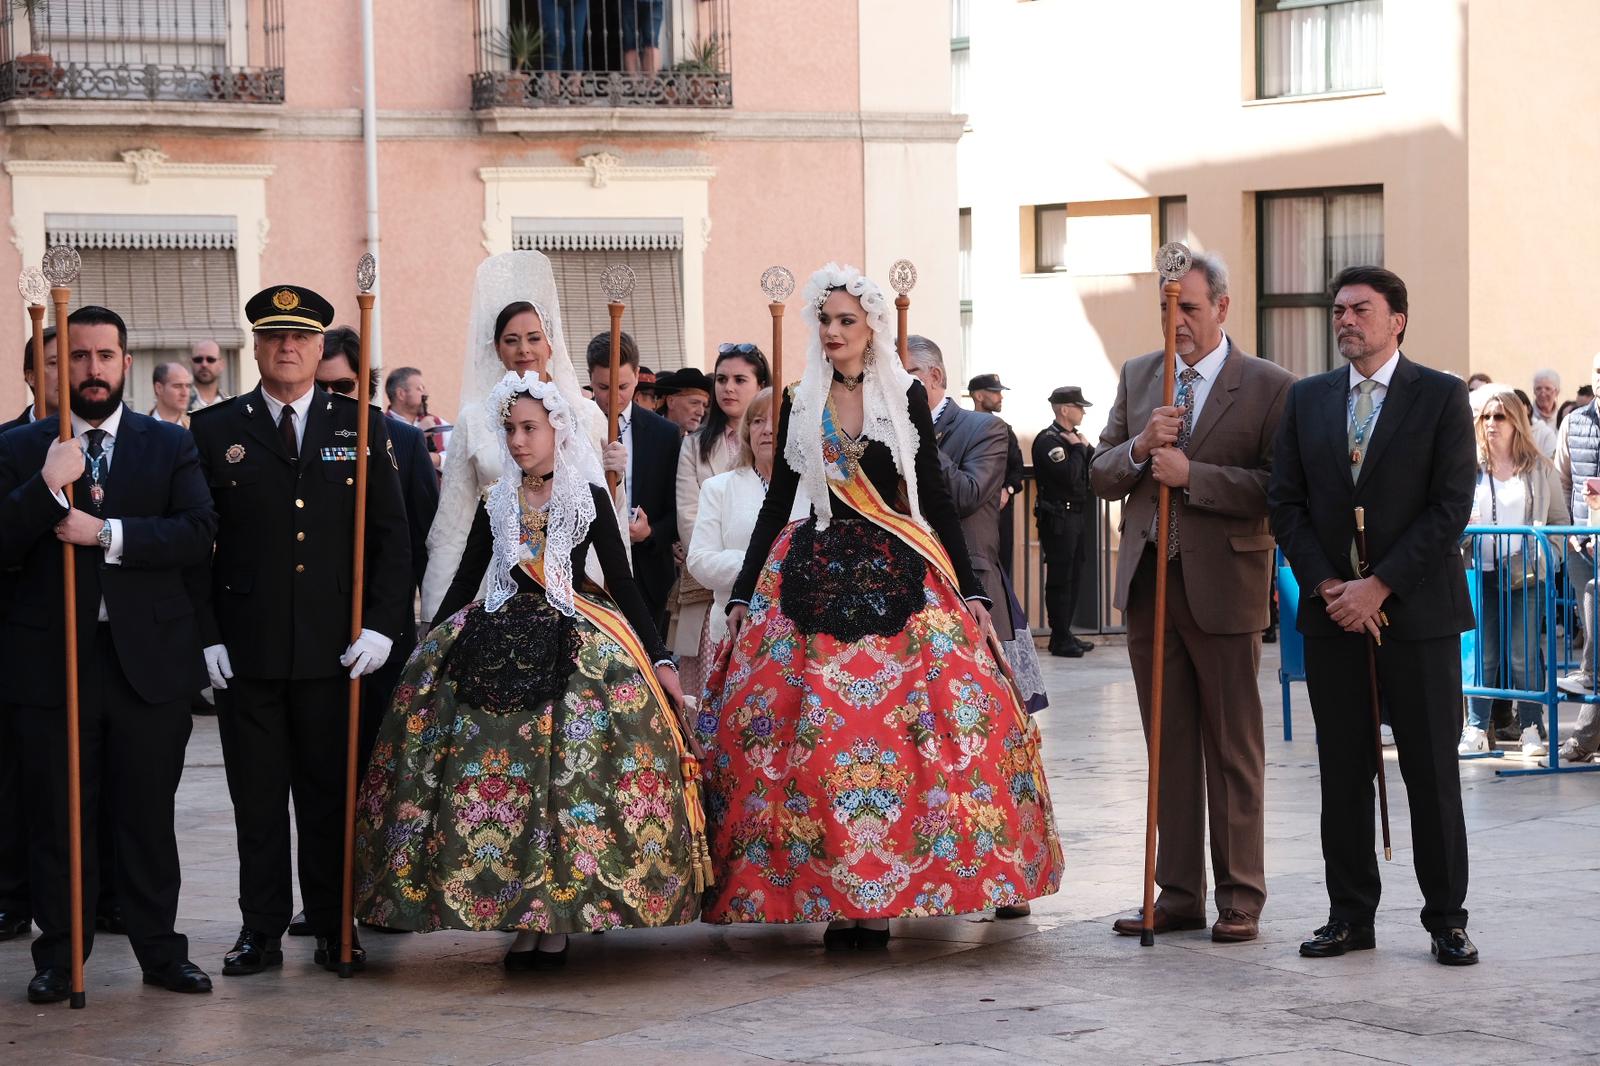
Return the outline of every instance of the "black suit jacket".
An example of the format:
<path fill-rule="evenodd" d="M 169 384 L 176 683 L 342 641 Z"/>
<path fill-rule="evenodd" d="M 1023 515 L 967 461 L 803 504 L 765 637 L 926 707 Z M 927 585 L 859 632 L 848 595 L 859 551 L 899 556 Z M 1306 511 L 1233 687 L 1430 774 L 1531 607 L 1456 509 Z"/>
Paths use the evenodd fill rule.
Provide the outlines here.
<path fill-rule="evenodd" d="M 634 404 L 631 415 L 632 449 L 632 505 L 644 508 L 652 531 L 646 540 L 630 545 L 634 576 L 653 618 L 658 618 L 666 608 L 668 595 L 676 579 L 676 562 L 673 556 L 673 546 L 677 539 L 676 500 L 676 476 L 681 438 L 675 423 Z"/>
<path fill-rule="evenodd" d="M 364 411 L 369 420 L 370 452 L 366 518 L 364 626 L 398 641 L 413 600 L 408 524 L 384 414 L 367 404 L 315 388 L 297 461 L 292 463 L 259 388 L 194 412 L 190 424 L 219 514 L 216 551 L 201 613 L 205 644 L 226 644 L 234 671 L 241 676 L 260 679 L 311 679 L 337 676 L 343 669 L 337 660 L 348 645 L 353 567 L 356 421 Z"/>
<path fill-rule="evenodd" d="M 1470 515 L 1477 469 L 1475 439 L 1465 383 L 1447 375 L 1418 365 L 1400 356 L 1356 481 L 1347 449 L 1349 367 L 1299 381 L 1291 387 L 1279 429 L 1268 494 L 1273 529 L 1303 591 L 1297 625 L 1306 635 L 1329 636 L 1342 632 L 1327 615 L 1324 602 L 1310 593 L 1324 580 L 1354 578 L 1350 560 L 1355 506 L 1363 506 L 1371 571 L 1393 589 L 1384 609 L 1391 623 L 1384 633 L 1398 639 L 1425 639 L 1458 634 L 1475 626 L 1458 543 Z"/>
<path fill-rule="evenodd" d="M 420 589 L 427 564 L 426 540 L 437 510 L 440 495 L 439 478 L 427 451 L 425 435 L 417 428 L 390 416 L 386 423 L 394 449 L 410 534 L 409 538 L 411 565 L 415 588 Z"/>
<path fill-rule="evenodd" d="M 111 458 L 101 515 L 122 520 L 122 553 L 119 565 L 106 565 L 101 548 L 75 547 L 78 647 L 91 648 L 101 599 L 106 605 L 113 644 L 127 682 L 142 699 L 152 704 L 189 699 L 205 682 L 192 594 L 210 553 L 217 520 L 194 443 L 187 430 L 124 409 Z M 62 549 L 53 528 L 67 512 L 46 487 L 41 472 L 48 449 L 58 434 L 55 416 L 0 434 L 0 565 L 20 567 L 13 592 L 0 620 L 0 669 L 8 688 L 8 703 L 53 707 L 65 701 L 65 660 Z M 75 488 L 74 503 L 88 511 L 86 477 Z"/>
<path fill-rule="evenodd" d="M 0 619 L 3 619 L 15 587 L 20 566 L 0 565 Z M 32 407 L 31 403 L 18 417 L 0 425 L 0 434 L 25 425 L 29 424 Z M 0 690 L 0 706 L 6 702 L 5 690 Z"/>

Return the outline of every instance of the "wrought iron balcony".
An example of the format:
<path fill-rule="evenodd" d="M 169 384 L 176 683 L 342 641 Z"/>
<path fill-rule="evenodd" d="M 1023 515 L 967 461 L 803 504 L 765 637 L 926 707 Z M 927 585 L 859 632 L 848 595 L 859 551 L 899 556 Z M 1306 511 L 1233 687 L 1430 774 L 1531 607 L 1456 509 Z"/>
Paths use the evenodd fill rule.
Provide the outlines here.
<path fill-rule="evenodd" d="M 0 0 L 0 100 L 72 100 L 257 104 L 282 104 L 284 97 L 282 0 Z"/>
<path fill-rule="evenodd" d="M 727 108 L 732 106 L 730 0 L 478 0 L 474 29 L 478 64 L 472 78 L 472 108 L 477 109 L 582 106 L 609 108 Z"/>

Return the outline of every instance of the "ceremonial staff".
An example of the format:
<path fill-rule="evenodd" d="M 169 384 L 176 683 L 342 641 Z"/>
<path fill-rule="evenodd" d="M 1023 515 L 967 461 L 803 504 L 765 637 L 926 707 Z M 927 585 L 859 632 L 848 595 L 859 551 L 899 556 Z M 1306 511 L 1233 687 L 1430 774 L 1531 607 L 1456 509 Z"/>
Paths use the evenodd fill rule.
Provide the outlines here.
<path fill-rule="evenodd" d="M 620 417 L 618 380 L 620 373 L 621 321 L 625 308 L 625 301 L 635 287 L 635 271 L 623 264 L 613 264 L 602 271 L 600 277 L 601 289 L 607 297 L 610 320 L 610 332 L 607 442 L 619 441 L 619 421 Z M 614 472 L 607 471 L 608 487 L 614 498 L 620 477 Z"/>
<path fill-rule="evenodd" d="M 76 1010 L 86 1006 L 83 966 L 84 948 L 79 693 L 75 548 L 63 544 L 62 563 L 65 627 L 68 827 L 69 870 L 71 918 L 71 979 L 70 1006 Z M 45 251 L 42 274 L 48 282 L 55 313 L 58 375 L 58 439 L 62 442 L 71 441 L 69 305 L 72 285 L 78 277 L 81 265 L 80 255 L 71 247 L 57 246 Z M 42 333 L 38 332 L 41 315 L 35 318 L 35 380 L 38 391 L 45 387 Z M 73 486 L 62 488 L 70 506 L 73 502 Z M 36 401 L 36 412 L 43 413 L 43 401 Z"/>
<path fill-rule="evenodd" d="M 1368 632 L 1365 636 L 1367 656 L 1373 737 L 1376 760 L 1377 780 L 1382 837 L 1385 861 L 1392 861 L 1392 850 L 1386 790 L 1385 763 L 1382 747 L 1381 730 L 1381 700 L 1376 659 L 1376 649 L 1382 639 Z M 1355 538 L 1359 575 L 1365 577 L 1370 572 L 1364 522 L 1364 506 L 1354 508 Z M 1388 620 L 1380 609 L 1376 624 L 1383 624 Z"/>
<path fill-rule="evenodd" d="M 795 286 L 794 276 L 787 268 L 780 266 L 771 266 L 762 274 L 760 284 L 769 301 L 769 311 L 772 323 L 772 340 L 771 379 L 775 394 L 781 396 L 783 388 L 782 364 L 783 356 L 783 344 L 782 321 L 785 309 L 784 301 L 792 294 Z"/>
<path fill-rule="evenodd" d="M 46 310 L 45 301 L 49 296 L 49 284 L 38 268 L 29 267 L 23 270 L 19 278 L 19 289 L 28 310 L 32 326 L 31 342 L 34 373 L 34 420 L 41 420 L 46 416 L 45 389 L 45 364 L 43 326 Z"/>
<path fill-rule="evenodd" d="M 1148 745 L 1147 821 L 1145 839 L 1144 888 L 1141 945 L 1147 947 L 1155 944 L 1154 919 L 1155 867 L 1159 797 L 1164 679 L 1165 629 L 1170 528 L 1171 488 L 1162 482 L 1158 488 L 1155 568 L 1153 658 L 1150 694 L 1150 721 Z M 1191 254 L 1184 244 L 1173 242 L 1162 246 L 1157 252 L 1156 269 L 1164 280 L 1165 334 L 1162 370 L 1162 407 L 1170 407 L 1174 404 L 1176 351 L 1177 303 L 1181 290 L 1179 280 L 1191 267 Z"/>
<path fill-rule="evenodd" d="M 891 288 L 898 293 L 895 303 L 897 311 L 897 353 L 902 365 L 906 360 L 908 349 L 908 312 L 910 304 L 908 294 L 917 282 L 917 270 L 908 259 L 898 259 L 891 265 L 889 279 Z"/>
<path fill-rule="evenodd" d="M 352 643 L 359 641 L 363 629 L 366 507 L 370 460 L 370 405 L 365 396 L 371 365 L 371 333 L 376 267 L 375 257 L 368 252 L 359 258 L 356 273 L 360 326 L 356 395 L 360 404 L 356 432 L 356 463 L 354 513 L 354 532 L 350 637 Z M 363 684 L 362 677 L 353 677 L 348 682 L 346 757 L 346 783 L 342 875 L 342 910 L 338 975 L 348 979 L 354 974 L 352 961 L 354 914 L 354 833 L 358 774 L 359 724 Z"/>

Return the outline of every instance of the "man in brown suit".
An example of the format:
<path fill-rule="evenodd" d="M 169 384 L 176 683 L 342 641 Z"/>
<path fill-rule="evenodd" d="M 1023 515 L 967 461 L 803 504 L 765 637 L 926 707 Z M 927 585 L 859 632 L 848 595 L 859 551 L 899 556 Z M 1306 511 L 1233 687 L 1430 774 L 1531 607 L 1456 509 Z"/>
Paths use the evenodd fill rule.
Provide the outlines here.
<path fill-rule="evenodd" d="M 1155 627 L 1156 518 L 1159 484 L 1169 485 L 1173 502 L 1166 608 L 1165 676 L 1156 880 L 1160 888 L 1154 919 L 1156 933 L 1205 927 L 1206 909 L 1205 830 L 1208 804 L 1218 917 L 1211 930 L 1214 941 L 1253 941 L 1266 894 L 1263 856 L 1264 724 L 1257 678 L 1273 554 L 1266 495 L 1276 429 L 1293 376 L 1282 368 L 1237 349 L 1222 330 L 1229 304 L 1226 269 L 1218 258 L 1197 253 L 1190 271 L 1179 280 L 1175 404 L 1162 407 L 1162 351 L 1131 359 L 1122 369 L 1118 391 L 1089 473 L 1096 495 L 1124 502 L 1114 604 L 1125 612 L 1130 659 L 1147 736 Z M 1139 935 L 1142 923 L 1139 916 L 1115 921 L 1117 933 Z"/>

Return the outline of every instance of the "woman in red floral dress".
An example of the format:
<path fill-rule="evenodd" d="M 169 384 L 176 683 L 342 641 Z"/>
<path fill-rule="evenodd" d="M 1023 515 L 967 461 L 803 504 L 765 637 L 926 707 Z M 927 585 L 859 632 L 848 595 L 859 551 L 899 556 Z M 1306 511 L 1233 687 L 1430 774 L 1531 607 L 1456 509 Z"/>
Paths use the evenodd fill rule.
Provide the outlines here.
<path fill-rule="evenodd" d="M 782 403 L 772 482 L 729 606 L 729 637 L 709 678 L 698 730 L 707 749 L 708 831 L 717 875 L 703 915 L 712 922 L 831 922 L 823 942 L 831 949 L 884 947 L 888 918 L 960 914 L 1022 903 L 1058 890 L 1062 859 L 1040 758 L 1038 734 L 993 652 L 988 608 L 943 484 L 926 393 L 896 360 L 888 303 L 877 286 L 854 269 L 830 264 L 812 276 L 806 290 L 805 318 L 814 328 L 804 377 Z M 798 491 L 810 505 L 810 518 L 788 522 Z"/>

